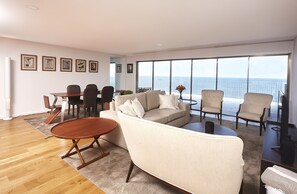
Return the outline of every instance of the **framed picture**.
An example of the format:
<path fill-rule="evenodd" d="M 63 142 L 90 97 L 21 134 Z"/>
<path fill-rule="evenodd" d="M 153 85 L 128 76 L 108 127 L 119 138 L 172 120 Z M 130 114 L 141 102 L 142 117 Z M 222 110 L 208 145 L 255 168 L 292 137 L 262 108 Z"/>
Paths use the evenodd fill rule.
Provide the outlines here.
<path fill-rule="evenodd" d="M 121 73 L 122 71 L 121 64 L 116 64 L 116 73 Z"/>
<path fill-rule="evenodd" d="M 89 72 L 93 73 L 97 73 L 98 71 L 98 61 L 94 61 L 90 60 L 89 63 Z"/>
<path fill-rule="evenodd" d="M 56 71 L 56 57 L 46 56 L 42 56 L 42 70 L 45 71 Z"/>
<path fill-rule="evenodd" d="M 76 59 L 76 72 L 86 72 L 86 60 L 80 59 Z"/>
<path fill-rule="evenodd" d="M 33 71 L 37 71 L 37 55 L 31 55 L 25 54 L 21 54 L 21 70 Z"/>
<path fill-rule="evenodd" d="M 68 58 L 61 58 L 60 61 L 60 71 L 63 72 L 72 72 L 72 59 Z"/>
<path fill-rule="evenodd" d="M 133 64 L 127 64 L 127 73 L 133 73 Z"/>

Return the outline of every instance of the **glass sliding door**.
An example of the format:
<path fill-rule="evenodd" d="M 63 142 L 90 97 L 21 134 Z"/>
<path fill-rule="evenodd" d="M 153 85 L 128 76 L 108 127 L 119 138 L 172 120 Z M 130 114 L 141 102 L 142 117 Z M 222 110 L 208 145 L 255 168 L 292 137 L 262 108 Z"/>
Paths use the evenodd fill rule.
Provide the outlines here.
<path fill-rule="evenodd" d="M 250 58 L 249 85 L 249 92 L 264 93 L 273 95 L 273 100 L 271 108 L 273 113 L 277 111 L 277 104 L 279 95 L 277 91 L 284 91 L 284 87 L 287 83 L 288 67 L 288 55 L 281 55 L 277 56 L 272 56 L 252 57 Z"/>
<path fill-rule="evenodd" d="M 193 60 L 192 81 L 192 99 L 197 101 L 197 105 L 192 106 L 192 109 L 199 110 L 200 110 L 201 96 L 201 90 L 206 89 L 216 89 L 216 59 L 200 59 L 198 60 Z"/>
<path fill-rule="evenodd" d="M 164 90 L 168 95 L 170 92 L 170 61 L 157 61 L 155 62 L 154 63 L 154 90 Z"/>
<path fill-rule="evenodd" d="M 183 91 L 182 96 L 182 97 L 186 99 L 190 99 L 191 79 L 191 60 L 172 60 L 172 75 L 171 82 L 172 84 L 171 89 L 171 93 L 178 95 L 179 95 L 179 93 L 176 89 L 177 85 L 181 85 L 185 86 L 186 89 Z"/>
<path fill-rule="evenodd" d="M 152 86 L 153 80 L 153 62 L 151 61 L 147 62 L 138 62 L 138 90 L 145 88 L 146 89 L 152 89 L 153 85 Z"/>
<path fill-rule="evenodd" d="M 223 112 L 225 114 L 231 115 L 235 115 L 238 110 L 240 102 L 242 103 L 244 95 L 247 91 L 248 64 L 248 57 L 235 57 L 233 58 L 222 58 L 218 59 L 218 82 L 217 89 L 224 91 Z"/>

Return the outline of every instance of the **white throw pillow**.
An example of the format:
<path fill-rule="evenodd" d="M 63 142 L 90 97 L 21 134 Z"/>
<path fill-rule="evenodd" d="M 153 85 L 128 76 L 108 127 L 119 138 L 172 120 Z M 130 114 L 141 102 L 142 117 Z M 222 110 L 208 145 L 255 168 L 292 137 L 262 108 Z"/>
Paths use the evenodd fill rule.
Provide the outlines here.
<path fill-rule="evenodd" d="M 134 98 L 136 99 L 132 100 L 132 105 L 133 109 L 138 117 L 140 118 L 144 118 L 143 117 L 145 113 L 144 109 L 138 99 L 139 98 Z"/>
<path fill-rule="evenodd" d="M 159 109 L 166 109 L 164 108 L 173 109 L 177 109 L 177 97 L 176 99 L 175 95 L 160 95 L 159 93 L 159 98 L 160 104 Z"/>
<path fill-rule="evenodd" d="M 120 111 L 125 114 L 132 116 L 136 116 L 136 113 L 134 111 L 130 100 L 127 100 L 125 103 L 119 106 Z"/>

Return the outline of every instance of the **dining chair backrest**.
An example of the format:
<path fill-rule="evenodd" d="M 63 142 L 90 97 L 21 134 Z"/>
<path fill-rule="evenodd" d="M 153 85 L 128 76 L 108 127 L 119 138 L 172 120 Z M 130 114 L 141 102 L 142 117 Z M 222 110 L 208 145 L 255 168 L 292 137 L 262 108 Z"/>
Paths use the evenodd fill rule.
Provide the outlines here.
<path fill-rule="evenodd" d="M 51 109 L 50 102 L 49 101 L 49 97 L 45 95 L 43 96 L 44 102 L 45 109 L 46 108 Z"/>
<path fill-rule="evenodd" d="M 98 90 L 94 87 L 86 87 L 84 91 L 84 101 L 83 99 L 84 106 L 85 108 L 92 107 L 96 107 L 97 105 L 97 98 Z"/>
<path fill-rule="evenodd" d="M 95 84 L 89 84 L 85 87 L 94 87 L 98 89 L 97 85 Z"/>
<path fill-rule="evenodd" d="M 114 91 L 114 87 L 112 86 L 104 86 L 102 89 L 101 93 L 102 103 L 109 102 L 111 102 L 113 98 Z"/>
<path fill-rule="evenodd" d="M 81 91 L 81 89 L 79 85 L 68 85 L 67 87 L 67 91 L 68 95 L 70 93 L 80 93 Z M 73 97 L 68 97 L 68 100 L 71 101 L 78 101 L 80 100 L 80 96 L 75 96 Z"/>

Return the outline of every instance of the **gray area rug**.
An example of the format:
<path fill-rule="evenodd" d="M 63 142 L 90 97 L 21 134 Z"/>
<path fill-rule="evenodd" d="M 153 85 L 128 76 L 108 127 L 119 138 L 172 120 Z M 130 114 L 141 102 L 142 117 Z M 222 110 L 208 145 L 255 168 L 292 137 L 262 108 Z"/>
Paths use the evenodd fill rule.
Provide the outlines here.
<path fill-rule="evenodd" d="M 125 182 L 126 177 L 130 163 L 130 158 L 127 151 L 103 140 L 99 140 L 102 148 L 110 153 L 109 155 L 77 171 L 92 182 L 98 187 L 108 194 L 117 194 L 121 193 L 126 194 L 137 193 L 154 193 L 169 194 L 180 193 L 180 192 L 142 171 L 137 168 L 134 168 L 129 183 Z M 260 172 L 260 165 L 262 150 L 263 137 L 259 137 L 259 127 L 251 125 L 247 127 L 243 124 L 239 123 L 239 130 L 235 130 L 240 138 L 244 141 L 244 147 L 243 156 L 245 163 L 244 169 L 243 192 L 245 194 L 256 194 L 259 192 Z M 99 154 L 98 149 L 89 149 L 81 153 L 87 161 L 90 160 Z M 74 168 L 80 165 L 80 161 L 77 155 L 72 156 L 63 160 Z M 235 129 L 235 122 L 227 121 L 223 121 L 222 125 L 230 128 Z M 199 117 L 197 116 L 193 116 L 190 122 L 199 122 Z M 202 121 L 210 120 L 218 124 L 218 120 L 212 118 L 208 118 Z M 36 118 L 34 123 L 38 123 Z M 36 126 L 41 126 L 37 124 Z"/>

